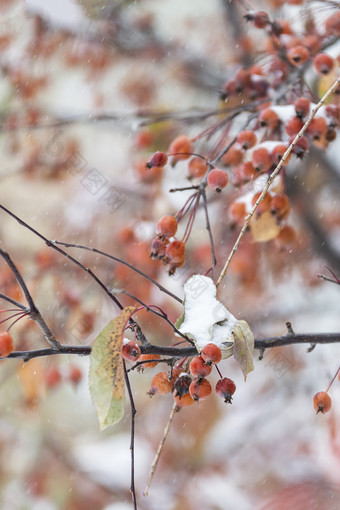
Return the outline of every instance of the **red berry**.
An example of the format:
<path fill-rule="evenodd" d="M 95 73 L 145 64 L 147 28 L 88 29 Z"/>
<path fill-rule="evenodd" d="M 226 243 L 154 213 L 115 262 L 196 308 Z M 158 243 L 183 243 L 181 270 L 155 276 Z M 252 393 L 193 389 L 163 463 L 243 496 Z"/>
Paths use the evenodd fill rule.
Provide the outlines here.
<path fill-rule="evenodd" d="M 266 172 L 272 167 L 273 163 L 272 157 L 271 156 L 268 150 L 264 147 L 260 147 L 257 149 L 255 149 L 252 155 L 252 162 L 256 171 L 260 173 L 262 173 Z"/>
<path fill-rule="evenodd" d="M 304 38 L 303 45 L 309 50 L 311 54 L 316 54 L 320 49 L 321 43 L 321 39 L 318 35 L 314 34 L 309 34 L 311 35 L 308 35 Z"/>
<path fill-rule="evenodd" d="M 221 192 L 222 189 L 227 185 L 228 181 L 228 176 L 223 170 L 219 169 L 212 169 L 209 173 L 207 179 L 207 183 L 210 189 L 216 192 Z"/>
<path fill-rule="evenodd" d="M 71 382 L 76 385 L 78 385 L 82 379 L 83 375 L 82 372 L 77 366 L 73 365 L 72 365 L 69 370 L 68 379 Z"/>
<path fill-rule="evenodd" d="M 174 139 L 170 145 L 169 150 L 169 154 L 174 155 L 173 158 L 172 163 L 176 163 L 178 161 L 188 159 L 192 155 L 193 149 L 192 143 L 189 137 L 185 135 L 180 135 Z"/>
<path fill-rule="evenodd" d="M 151 258 L 156 259 L 156 258 L 160 259 L 164 257 L 166 251 L 166 247 L 169 241 L 167 238 L 162 239 L 158 236 L 156 236 L 153 240 L 151 246 L 151 252 L 150 254 Z"/>
<path fill-rule="evenodd" d="M 175 240 L 167 244 L 165 256 L 167 264 L 168 263 L 183 264 L 185 260 L 185 244 L 183 241 Z"/>
<path fill-rule="evenodd" d="M 340 35 L 340 11 L 337 11 L 328 18 L 325 23 L 325 32 L 327 36 L 332 35 L 339 37 Z"/>
<path fill-rule="evenodd" d="M 313 63 L 314 67 L 318 74 L 325 75 L 323 74 L 328 74 L 333 68 L 335 63 L 333 58 L 329 55 L 325 53 L 320 53 L 315 56 Z"/>
<path fill-rule="evenodd" d="M 185 395 L 189 393 L 189 387 L 192 381 L 192 379 L 190 375 L 183 373 L 178 378 L 175 382 L 174 385 L 174 396 L 179 398 L 180 399 Z"/>
<path fill-rule="evenodd" d="M 128 361 L 135 361 L 139 358 L 141 353 L 140 348 L 134 341 L 126 341 L 128 342 L 124 342 L 121 349 L 121 353 L 124 359 Z"/>
<path fill-rule="evenodd" d="M 284 219 L 289 215 L 290 211 L 290 207 L 289 200 L 286 194 L 280 193 L 282 194 L 277 194 L 273 196 L 272 197 L 270 206 L 272 214 L 275 214 L 278 220 L 280 221 Z"/>
<path fill-rule="evenodd" d="M 216 364 L 220 362 L 222 358 L 222 355 L 221 350 L 216 344 L 212 343 L 208 343 L 202 350 L 201 352 L 201 356 L 205 362 L 205 363 L 210 364 Z"/>
<path fill-rule="evenodd" d="M 7 332 L 1 332 L 0 335 L 0 357 L 6 357 L 13 352 L 14 349 L 13 340 L 10 334 L 6 331 Z"/>
<path fill-rule="evenodd" d="M 301 129 L 303 125 L 303 122 L 298 118 L 296 117 L 291 119 L 285 124 L 286 134 L 287 132 L 288 136 L 292 136 L 294 137 L 298 134 Z"/>
<path fill-rule="evenodd" d="M 326 105 L 325 109 L 326 117 L 330 119 L 329 122 L 330 127 L 335 127 L 339 125 L 340 121 L 340 106 L 335 104 L 330 104 Z"/>
<path fill-rule="evenodd" d="M 157 222 L 156 232 L 159 236 L 167 238 L 169 237 L 173 237 L 176 233 L 177 229 L 177 221 L 175 217 L 171 216 L 164 216 Z"/>
<path fill-rule="evenodd" d="M 151 368 L 155 367 L 158 363 L 157 359 L 158 360 L 160 359 L 160 355 L 148 354 L 143 354 L 139 356 L 138 360 L 139 362 L 143 361 L 143 362 L 138 368 L 139 371 L 143 371 L 146 368 Z M 151 360 L 153 361 L 148 362 L 146 361 Z"/>
<path fill-rule="evenodd" d="M 234 145 L 232 145 L 228 151 L 222 158 L 223 165 L 224 164 L 230 166 L 234 166 L 239 165 L 242 161 L 244 156 L 244 152 L 238 147 Z"/>
<path fill-rule="evenodd" d="M 255 11 L 250 11 L 244 16 L 247 21 L 251 21 L 254 25 L 256 28 L 261 29 L 265 28 L 269 23 L 270 21 L 268 14 L 264 11 L 259 11 L 253 12 Z"/>
<path fill-rule="evenodd" d="M 207 379 L 203 378 L 198 378 L 191 382 L 190 386 L 189 387 L 189 392 L 194 401 L 202 400 L 211 394 L 212 389 L 210 383 Z"/>
<path fill-rule="evenodd" d="M 250 130 L 244 130 L 239 133 L 237 137 L 237 141 L 242 147 L 242 149 L 247 150 L 255 146 L 256 142 L 257 142 L 257 138 L 254 132 Z"/>
<path fill-rule="evenodd" d="M 337 133 L 335 129 L 333 128 L 328 128 L 326 134 L 325 133 L 325 138 L 327 142 L 331 142 L 334 141 L 337 136 Z"/>
<path fill-rule="evenodd" d="M 312 137 L 312 139 L 317 141 L 319 140 L 324 136 L 325 136 L 328 128 L 327 123 L 324 117 L 314 117 L 311 121 L 306 131 L 306 134 Z"/>
<path fill-rule="evenodd" d="M 237 89 L 242 92 L 245 89 L 250 87 L 251 85 L 251 73 L 249 69 L 242 68 L 237 71 L 237 72 L 234 79 L 235 79 Z"/>
<path fill-rule="evenodd" d="M 148 394 L 151 397 L 157 393 L 158 394 L 166 394 L 172 391 L 173 387 L 173 382 L 169 380 L 169 375 L 165 372 L 158 372 L 153 378 L 151 384 L 151 388 Z"/>
<path fill-rule="evenodd" d="M 167 162 L 168 158 L 167 154 L 163 152 L 156 152 L 146 164 L 146 168 L 150 169 L 154 167 L 161 168 L 165 166 Z"/>
<path fill-rule="evenodd" d="M 245 218 L 247 213 L 246 210 L 246 206 L 244 202 L 242 202 L 236 201 L 231 204 L 229 208 L 229 215 L 232 221 L 236 222 L 237 223 L 241 223 L 243 222 Z"/>
<path fill-rule="evenodd" d="M 53 367 L 49 369 L 48 369 L 45 374 L 45 381 L 46 385 L 48 388 L 52 388 L 56 387 L 61 383 L 62 377 L 60 372 L 57 368 Z"/>
<path fill-rule="evenodd" d="M 310 55 L 310 54 L 307 48 L 301 45 L 298 45 L 294 47 L 289 49 L 287 53 L 287 57 L 290 63 L 295 66 L 299 66 L 304 64 L 308 59 Z"/>
<path fill-rule="evenodd" d="M 283 156 L 287 150 L 288 146 L 285 144 L 279 144 L 275 146 L 271 154 L 273 160 L 276 165 L 280 162 Z M 285 163 L 284 161 L 283 166 L 287 164 L 288 163 L 290 159 L 290 154 L 287 158 L 286 156 Z"/>
<path fill-rule="evenodd" d="M 201 158 L 197 157 L 193 157 L 190 161 L 188 165 L 188 170 L 190 179 L 191 178 L 202 178 L 206 173 L 208 169 L 208 167 L 205 160 Z"/>
<path fill-rule="evenodd" d="M 222 397 L 223 398 L 224 398 L 225 403 L 231 403 L 232 397 L 236 389 L 236 387 L 235 382 L 228 378 L 224 378 L 222 379 L 221 379 L 217 382 L 215 390 L 217 395 Z"/>
<path fill-rule="evenodd" d="M 301 119 L 305 118 L 309 113 L 310 111 L 310 103 L 309 99 L 303 97 L 299 97 L 294 103 L 294 106 L 297 117 Z"/>
<path fill-rule="evenodd" d="M 174 399 L 176 403 L 178 408 L 180 409 L 180 408 L 189 406 L 195 403 L 195 402 L 189 393 L 188 393 L 180 397 L 177 395 L 174 396 Z"/>
<path fill-rule="evenodd" d="M 296 155 L 299 159 L 303 158 L 304 156 L 307 152 L 309 148 L 309 143 L 306 137 L 302 136 L 304 137 L 299 138 L 292 150 L 292 153 Z M 289 144 L 291 144 L 295 137 L 291 137 L 289 141 Z"/>
<path fill-rule="evenodd" d="M 202 356 L 196 356 L 191 360 L 190 367 L 190 371 L 193 376 L 197 378 L 203 378 L 207 376 L 211 373 L 212 369 L 212 365 L 207 365 L 203 359 Z"/>
<path fill-rule="evenodd" d="M 246 161 L 240 168 L 240 174 L 243 178 L 244 182 L 248 182 L 253 179 L 257 176 L 257 173 L 253 164 L 251 161 Z"/>
<path fill-rule="evenodd" d="M 266 194 L 262 200 L 259 204 L 255 212 L 259 215 L 263 214 L 265 212 L 270 210 L 272 197 L 270 193 L 266 193 Z M 253 207 L 254 206 L 260 196 L 262 192 L 256 192 L 258 193 L 254 194 L 251 202 Z"/>
<path fill-rule="evenodd" d="M 259 120 L 261 127 L 267 127 L 271 129 L 275 129 L 279 124 L 280 123 L 280 119 L 276 112 L 269 107 L 269 108 L 264 109 L 261 113 L 259 117 Z"/>
<path fill-rule="evenodd" d="M 321 412 L 322 413 L 324 414 L 328 412 L 331 408 L 331 397 L 327 394 L 329 393 L 322 391 L 324 392 L 319 392 L 314 395 L 313 400 L 314 408 L 317 413 Z"/>

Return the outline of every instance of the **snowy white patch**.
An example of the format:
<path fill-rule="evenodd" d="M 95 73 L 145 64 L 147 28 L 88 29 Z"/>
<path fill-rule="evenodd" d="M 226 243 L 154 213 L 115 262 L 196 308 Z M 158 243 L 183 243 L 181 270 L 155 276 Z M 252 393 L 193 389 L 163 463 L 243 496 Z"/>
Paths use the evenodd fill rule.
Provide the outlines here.
<path fill-rule="evenodd" d="M 284 105 L 270 106 L 269 108 L 275 112 L 283 123 L 286 123 L 293 118 L 296 117 L 296 114 L 294 105 L 290 104 L 288 105 Z"/>
<path fill-rule="evenodd" d="M 230 349 L 234 343 L 233 330 L 238 321 L 216 297 L 216 287 L 211 278 L 200 275 L 194 275 L 184 284 L 185 300 L 184 305 L 185 309 L 184 320 L 179 329 L 181 333 L 185 334 L 194 340 L 199 353 L 207 343 L 213 342 L 221 348 L 223 357 L 229 357 L 232 353 Z"/>

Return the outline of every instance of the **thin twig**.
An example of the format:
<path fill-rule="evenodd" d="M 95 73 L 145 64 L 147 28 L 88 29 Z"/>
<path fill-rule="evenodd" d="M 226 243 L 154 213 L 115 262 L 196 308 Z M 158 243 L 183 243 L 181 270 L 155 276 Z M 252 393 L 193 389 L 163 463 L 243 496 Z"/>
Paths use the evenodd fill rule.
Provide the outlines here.
<path fill-rule="evenodd" d="M 151 467 L 150 473 L 145 490 L 144 491 L 144 496 L 148 496 L 148 493 L 152 479 L 157 467 L 159 461 L 160 455 L 167 437 L 170 429 L 171 424 L 173 420 L 175 414 L 178 410 L 178 407 L 176 403 L 174 403 L 170 414 L 169 419 L 163 433 L 163 435 L 158 447 L 156 454 Z"/>
<path fill-rule="evenodd" d="M 326 388 L 326 393 L 327 393 L 332 385 L 338 374 L 340 370 L 340 366 L 339 366 L 336 372 L 329 385 L 327 389 Z"/>
<path fill-rule="evenodd" d="M 213 165 L 214 164 L 221 160 L 221 159 L 230 149 L 235 143 L 237 140 L 237 135 L 234 136 L 234 137 L 228 144 L 212 161 Z M 241 131 L 245 130 L 253 119 L 257 118 L 259 114 L 257 113 L 255 114 L 250 114 L 247 119 L 241 127 Z"/>
<path fill-rule="evenodd" d="M 137 510 L 137 503 L 135 487 L 135 457 L 134 453 L 135 427 L 135 420 L 136 410 L 135 406 L 132 392 L 130 382 L 127 371 L 125 362 L 123 359 L 124 372 L 125 382 L 129 398 L 131 411 L 131 436 L 130 441 L 131 463 L 131 472 L 130 489 L 132 496 L 134 506 L 134 510 Z"/>
<path fill-rule="evenodd" d="M 168 290 L 160 284 L 140 270 L 134 266 L 123 260 L 119 258 L 102 251 L 98 249 L 72 243 L 67 243 L 55 240 L 51 243 L 58 245 L 71 248 L 77 248 L 89 251 L 100 254 L 104 256 L 122 264 L 131 269 L 146 279 L 159 288 L 159 290 L 167 294 L 171 297 L 177 301 L 182 304 L 183 300 Z"/>
<path fill-rule="evenodd" d="M 27 309 L 25 306 L 9 297 L 4 294 L 0 293 L 0 298 L 5 300 L 19 308 L 25 311 L 28 311 L 28 307 Z"/>
<path fill-rule="evenodd" d="M 150 312 L 163 319 L 169 324 L 175 333 L 183 338 L 187 342 L 193 345 L 193 341 L 188 337 L 179 331 L 169 318 L 167 314 L 159 307 L 155 305 L 148 305 L 142 301 L 142 300 L 131 293 L 125 290 L 120 290 L 119 293 L 124 294 L 128 296 L 139 303 L 144 307 L 146 311 Z M 135 313 L 139 311 L 137 309 Z"/>
<path fill-rule="evenodd" d="M 50 347 L 54 349 L 59 349 L 60 345 L 52 332 L 43 318 L 32 297 L 27 287 L 21 274 L 8 253 L 1 249 L 0 250 L 0 254 L 6 262 L 10 268 L 14 275 L 26 299 L 29 306 L 29 310 L 25 309 L 25 313 L 28 313 L 32 320 L 36 322 L 43 332 L 45 338 Z"/>
<path fill-rule="evenodd" d="M 106 286 L 96 275 L 91 269 L 85 266 L 75 258 L 62 249 L 56 245 L 52 241 L 48 239 L 39 232 L 24 221 L 4 206 L 0 204 L 0 209 L 16 220 L 19 224 L 26 228 L 35 235 L 46 243 L 47 246 L 52 248 L 59 253 L 79 267 L 89 275 L 102 289 L 121 311 L 124 308 L 119 301 L 110 291 Z M 130 318 L 130 323 L 134 325 L 138 328 L 137 336 L 139 340 L 143 343 L 148 343 L 141 329 L 138 325 L 134 320 Z"/>
<path fill-rule="evenodd" d="M 301 129 L 289 146 L 276 167 L 269 177 L 267 183 L 245 220 L 245 222 L 237 239 L 231 251 L 223 268 L 216 284 L 216 287 L 218 287 L 226 274 L 228 268 L 234 254 L 235 254 L 251 220 L 259 204 L 264 198 L 275 178 L 278 174 L 292 151 L 292 150 L 299 140 L 304 134 L 312 120 L 320 108 L 325 102 L 330 95 L 340 84 L 340 76 L 337 79 L 320 100 L 317 105 L 313 108 L 309 116 Z"/>
<path fill-rule="evenodd" d="M 213 280 L 214 278 L 214 269 L 217 263 L 213 238 L 210 222 L 209 218 L 207 202 L 206 193 L 205 187 L 203 185 L 201 189 L 201 194 L 203 201 L 203 206 L 205 214 L 206 222 L 206 228 L 208 232 L 210 244 L 212 261 L 211 272 L 211 276 Z"/>

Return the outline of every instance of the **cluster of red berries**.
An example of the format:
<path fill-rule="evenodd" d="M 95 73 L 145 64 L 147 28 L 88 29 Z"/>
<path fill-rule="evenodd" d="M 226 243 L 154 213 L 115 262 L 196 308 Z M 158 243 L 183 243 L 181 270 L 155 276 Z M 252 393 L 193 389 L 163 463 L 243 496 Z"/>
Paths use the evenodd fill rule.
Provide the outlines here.
<path fill-rule="evenodd" d="M 185 242 L 174 238 L 175 234 L 176 234 L 178 225 L 176 217 L 172 216 L 164 216 L 157 222 L 156 235 L 152 241 L 151 246 L 151 258 L 160 260 L 169 267 L 169 274 L 173 274 L 177 268 L 182 266 L 185 261 Z"/>
<path fill-rule="evenodd" d="M 180 408 L 189 406 L 200 400 L 206 399 L 212 392 L 212 387 L 207 377 L 212 372 L 212 366 L 218 364 L 222 358 L 222 354 L 220 348 L 215 344 L 209 343 L 202 349 L 201 353 L 193 358 L 189 365 L 189 370 L 185 371 L 181 366 L 183 362 L 176 366 L 172 367 L 169 372 L 159 372 L 153 377 L 150 390 L 147 394 L 151 397 L 157 394 L 162 395 L 172 393 L 177 406 Z M 156 366 L 160 357 L 155 355 L 141 355 L 140 347 L 133 341 L 124 341 L 121 351 L 123 358 L 129 361 L 136 361 L 140 362 L 139 368 L 146 368 Z M 231 403 L 232 397 L 236 389 L 236 385 L 231 379 L 225 378 L 221 378 L 217 383 L 215 387 L 216 394 L 222 397 L 226 403 Z"/>
<path fill-rule="evenodd" d="M 266 52 L 274 56 L 265 75 L 260 66 L 255 65 L 248 69 L 240 69 L 233 78 L 226 83 L 222 91 L 222 98 L 235 97 L 242 94 L 243 99 L 253 101 L 268 97 L 271 91 L 279 88 L 287 79 L 292 70 L 299 69 L 312 63 L 316 72 L 322 75 L 330 73 L 339 63 L 334 58 L 322 50 L 329 45 L 331 36 L 335 38 L 340 36 L 340 14 L 338 10 L 325 21 L 323 32 L 318 31 L 317 27 L 306 25 L 305 34 L 298 34 L 294 32 L 289 22 L 285 20 L 272 20 L 266 11 L 249 11 L 244 18 L 259 29 L 266 30 L 267 37 L 266 46 Z"/>
<path fill-rule="evenodd" d="M 221 92 L 223 99 L 228 100 L 231 108 L 256 101 L 252 107 L 257 116 L 251 128 L 241 130 L 235 138 L 222 137 L 220 143 L 227 144 L 228 149 L 220 159 L 221 168 L 217 168 L 206 158 L 194 152 L 194 142 L 199 139 L 201 144 L 205 131 L 194 139 L 182 133 L 172 140 L 167 152 L 155 152 L 144 167 L 145 173 L 162 170 L 167 163 L 174 165 L 179 161 L 187 160 L 187 176 L 189 180 L 198 179 L 200 189 L 204 186 L 218 193 L 227 186 L 229 178 L 236 189 L 255 182 L 260 175 L 271 173 L 281 161 L 282 166 L 286 166 L 292 157 L 303 158 L 312 144 L 324 150 L 336 137 L 336 131 L 340 124 L 340 104 L 330 103 L 322 106 L 311 121 L 303 136 L 295 144 L 290 154 L 286 155 L 288 148 L 305 123 L 315 106 L 313 93 L 306 87 L 301 87 L 301 75 L 310 66 L 321 76 L 333 73 L 340 64 L 340 57 L 331 56 L 328 51 L 340 35 L 340 11 L 335 12 L 327 18 L 321 28 L 317 28 L 315 20 L 309 20 L 299 34 L 287 20 L 273 19 L 265 11 L 249 11 L 244 18 L 257 28 L 262 30 L 266 37 L 266 52 L 270 56 L 265 66 L 255 65 L 238 69 L 233 77 L 226 82 Z M 193 200 L 184 212 L 185 207 L 174 216 L 165 216 L 159 220 L 156 234 L 151 244 L 151 257 L 160 260 L 169 267 L 169 275 L 185 263 L 186 245 L 196 213 L 195 208 L 198 203 Z M 285 224 L 291 210 L 288 198 L 285 192 L 284 171 L 281 175 L 281 185 L 265 197 L 257 208 L 257 216 L 269 211 L 274 215 L 280 228 L 273 229 L 272 235 L 280 249 L 291 247 L 296 238 L 295 229 Z M 230 226 L 241 225 L 258 198 L 257 190 L 263 188 L 254 183 L 254 191 L 229 203 Z M 190 218 L 182 241 L 173 238 L 177 230 L 177 224 L 191 208 Z M 291 83 L 290 93 L 285 93 L 287 83 Z M 291 4 L 300 4 L 300 0 L 290 0 Z M 340 86 L 334 93 L 340 95 Z"/>

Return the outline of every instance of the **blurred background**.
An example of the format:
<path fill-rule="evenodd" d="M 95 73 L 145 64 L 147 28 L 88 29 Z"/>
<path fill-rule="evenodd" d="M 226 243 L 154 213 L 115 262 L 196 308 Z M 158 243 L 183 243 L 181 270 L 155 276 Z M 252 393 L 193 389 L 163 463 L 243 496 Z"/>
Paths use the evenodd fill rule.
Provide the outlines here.
<path fill-rule="evenodd" d="M 199 208 L 188 244 L 185 264 L 170 277 L 161 262 L 150 259 L 150 245 L 159 217 L 178 212 L 190 194 L 168 192 L 171 187 L 190 185 L 185 161 L 145 173 L 145 164 L 155 150 L 166 150 L 175 136 L 184 134 L 195 138 L 223 118 L 223 108 L 235 105 L 220 98 L 223 86 L 242 65 L 258 64 L 266 69 L 270 58 L 263 33 L 245 22 L 246 9 L 261 9 L 301 30 L 311 18 L 320 26 L 339 6 L 338 1 L 300 2 L 263 1 L 241 2 L 214 0 L 140 0 L 135 2 L 90 0 L 1 0 L 0 5 L 0 139 L 0 203 L 48 238 L 98 248 L 132 263 L 182 298 L 184 282 L 194 273 L 205 273 L 212 263 L 203 210 Z M 340 345 L 322 345 L 307 353 L 307 346 L 290 346 L 268 350 L 261 362 L 254 356 L 255 369 L 245 381 L 239 367 L 232 358 L 219 364 L 223 376 L 232 378 L 238 386 L 231 407 L 214 395 L 176 415 L 147 498 L 143 494 L 150 467 L 172 407 L 172 396 L 146 396 L 156 368 L 130 374 L 136 407 L 136 487 L 140 510 L 276 510 L 340 509 L 340 396 L 338 380 L 330 392 L 334 404 L 327 415 L 314 414 L 313 394 L 326 389 L 339 365 Z M 29 361 L 7 360 L 0 364 L 0 505 L 5 510 L 132 510 L 130 491 L 130 416 L 128 404 L 123 421 L 101 433 L 87 386 L 88 359 L 74 356 L 52 356 Z M 289 221 L 297 235 L 289 249 L 274 242 L 257 242 L 246 236 L 220 289 L 220 298 L 235 316 L 248 322 L 256 338 L 286 334 L 285 322 L 290 321 L 296 333 L 330 333 L 339 331 L 339 287 L 317 277 L 327 266 L 340 275 L 339 145 L 337 139 L 328 147 L 312 147 L 310 156 L 287 166 L 287 191 L 292 207 Z M 38 237 L 1 211 L 0 244 L 17 264 L 42 314 L 61 344 L 90 345 L 109 320 L 117 314 L 117 309 L 85 272 L 45 245 Z M 93 253 L 70 248 L 69 252 L 98 275 L 107 287 L 125 289 L 147 303 L 160 305 L 175 322 L 183 307 L 124 266 Z M 218 275 L 239 231 L 232 228 L 227 208 L 242 192 L 229 184 L 221 195 L 208 194 L 209 209 L 218 260 Z M 143 310 L 137 317 L 150 343 L 169 346 L 176 341 L 169 325 Z M 40 329 L 31 321 L 22 318 L 11 330 L 17 351 L 46 347 Z M 22 294 L 4 260 L 0 264 L 0 292 L 24 303 Z M 316 93 L 321 88 L 316 73 L 306 68 L 307 85 Z M 203 153 L 214 140 L 214 133 L 200 144 Z M 134 303 L 127 295 L 119 296 L 124 305 Z M 340 53 L 336 40 L 330 51 Z"/>

